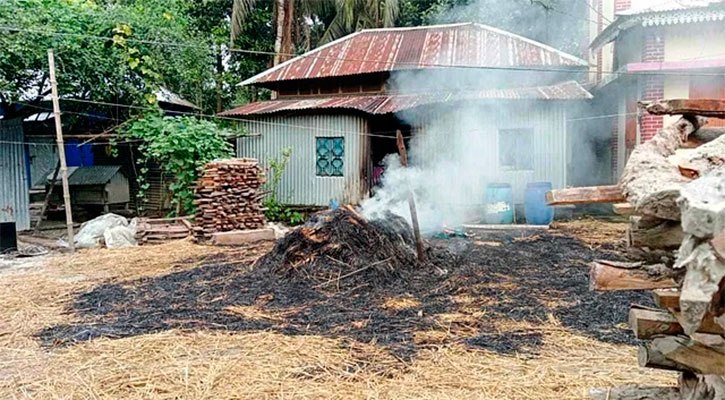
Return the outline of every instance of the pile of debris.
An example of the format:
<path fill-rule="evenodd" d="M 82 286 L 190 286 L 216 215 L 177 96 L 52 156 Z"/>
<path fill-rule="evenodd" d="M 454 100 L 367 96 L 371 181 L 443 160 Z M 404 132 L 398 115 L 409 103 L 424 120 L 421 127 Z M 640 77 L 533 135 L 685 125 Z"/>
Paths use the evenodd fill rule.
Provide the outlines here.
<path fill-rule="evenodd" d="M 641 106 L 652 114 L 683 115 L 677 122 L 660 130 L 651 140 L 635 148 L 625 168 L 618 188 L 603 188 L 595 193 L 598 201 L 606 202 L 604 192 L 614 201 L 626 200 L 629 205 L 620 207 L 631 212 L 628 244 L 664 249 L 680 248 L 675 255 L 659 265 L 628 264 L 624 265 L 608 262 L 593 262 L 591 272 L 591 287 L 597 290 L 653 290 L 654 303 L 660 308 L 632 307 L 629 316 L 630 326 L 638 339 L 647 340 L 640 346 L 638 358 L 639 366 L 680 371 L 679 387 L 656 388 L 640 386 L 592 390 L 592 397 L 598 399 L 725 399 L 725 129 L 704 127 L 707 117 L 725 118 L 725 100 L 662 100 Z M 565 198 L 564 193 L 554 193 L 550 198 Z M 695 148 L 682 151 L 683 147 Z"/>
<path fill-rule="evenodd" d="M 262 205 L 262 198 L 266 194 L 258 189 L 265 181 L 262 169 L 256 159 L 248 158 L 215 161 L 206 165 L 196 188 L 194 204 L 198 207 L 195 220 L 194 233 L 197 240 L 206 240 L 211 238 L 213 233 L 247 229 L 258 229 L 263 227 L 265 223 Z"/>
<path fill-rule="evenodd" d="M 302 226 L 292 231 L 279 241 L 269 253 L 260 259 L 256 267 L 288 279 L 299 280 L 320 288 L 351 288 L 366 284 L 375 285 L 395 279 L 413 268 L 422 267 L 417 260 L 415 241 L 410 226 L 403 218 L 392 214 L 383 219 L 368 220 L 356 211 L 352 206 L 346 205 L 334 210 L 321 211 L 314 215 Z M 438 254 L 439 250 L 428 248 L 426 260 L 431 264 L 439 264 L 441 260 L 446 260 L 445 255 Z"/>

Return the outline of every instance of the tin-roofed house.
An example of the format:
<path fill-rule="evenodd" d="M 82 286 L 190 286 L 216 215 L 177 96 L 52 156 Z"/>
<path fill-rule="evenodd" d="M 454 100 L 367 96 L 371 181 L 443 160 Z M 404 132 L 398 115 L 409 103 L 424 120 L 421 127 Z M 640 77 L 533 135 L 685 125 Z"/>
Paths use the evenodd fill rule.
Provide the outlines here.
<path fill-rule="evenodd" d="M 334 41 L 245 80 L 242 85 L 253 85 L 273 90 L 276 96 L 273 100 L 256 102 L 223 112 L 221 116 L 238 118 L 249 134 L 238 140 L 238 156 L 267 160 L 278 156 L 284 148 L 292 147 L 291 161 L 279 187 L 281 197 L 294 205 L 326 205 L 332 201 L 356 203 L 366 198 L 379 178 L 381 162 L 386 155 L 397 152 L 395 136 L 399 128 L 410 141 L 423 135 L 440 135 L 447 145 L 412 154 L 413 162 L 443 156 L 445 147 L 462 146 L 475 142 L 480 144 L 480 168 L 490 179 L 512 183 L 516 200 L 521 201 L 526 182 L 546 180 L 556 187 L 565 187 L 572 145 L 567 128 L 567 117 L 573 104 L 588 100 L 592 96 L 576 80 L 588 69 L 585 61 L 541 43 L 485 25 L 469 23 L 447 25 L 363 30 Z M 475 116 L 475 128 L 471 128 L 471 116 Z M 521 155 L 522 145 L 531 150 Z M 481 193 L 470 193 L 476 199 Z"/>

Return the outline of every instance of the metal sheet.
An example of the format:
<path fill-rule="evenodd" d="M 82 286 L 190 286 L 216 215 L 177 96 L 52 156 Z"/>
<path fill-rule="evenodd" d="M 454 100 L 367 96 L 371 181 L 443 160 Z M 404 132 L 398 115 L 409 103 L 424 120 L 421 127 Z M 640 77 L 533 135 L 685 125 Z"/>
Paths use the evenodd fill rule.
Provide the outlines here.
<path fill-rule="evenodd" d="M 417 151 L 413 153 L 412 164 L 423 164 L 442 162 L 455 158 L 466 167 L 464 171 L 466 178 L 461 185 L 468 185 L 459 191 L 465 195 L 457 201 L 463 204 L 482 204 L 484 196 L 485 183 L 503 182 L 511 184 L 515 203 L 522 204 L 527 183 L 539 181 L 550 181 L 554 188 L 564 188 L 567 182 L 567 142 L 565 104 L 553 102 L 534 102 L 525 107 L 512 107 L 505 104 L 473 106 L 458 108 L 432 108 L 410 115 L 406 115 L 406 122 L 414 121 Z M 532 159 L 532 170 L 506 170 L 499 165 L 499 131 L 503 129 L 514 129 L 528 128 L 533 130 L 532 147 L 530 151 Z M 433 136 L 433 140 L 421 139 L 424 135 Z M 461 155 L 469 158 L 461 160 Z"/>
<path fill-rule="evenodd" d="M 22 119 L 0 120 L 0 182 L 2 189 L 0 193 L 0 222 L 16 222 L 16 230 L 28 230 L 30 226 L 29 213 L 29 188 L 26 169 L 24 137 L 22 127 Z"/>
<path fill-rule="evenodd" d="M 343 203 L 356 203 L 363 199 L 366 194 L 364 178 L 366 167 L 363 155 L 366 143 L 368 128 L 367 120 L 359 115 L 330 115 L 260 116 L 239 123 L 251 136 L 239 138 L 237 142 L 237 154 L 241 157 L 252 157 L 258 159 L 262 165 L 268 166 L 270 159 L 280 157 L 281 151 L 288 147 L 292 148 L 290 162 L 284 173 L 278 189 L 279 201 L 292 204 L 326 206 L 333 200 Z M 316 144 L 315 137 L 344 137 L 344 171 L 342 177 L 324 177 L 316 176 Z"/>
<path fill-rule="evenodd" d="M 219 114 L 221 116 L 238 116 L 268 114 L 285 111 L 337 109 L 357 110 L 372 114 L 383 114 L 399 112 L 424 105 L 476 100 L 576 100 L 591 99 L 592 95 L 577 82 L 573 81 L 568 81 L 562 83 L 546 86 L 462 91 L 458 92 L 442 92 L 395 95 L 318 97 L 306 99 L 274 100 L 251 103 Z"/>
<path fill-rule="evenodd" d="M 290 60 L 242 82 L 245 85 L 259 83 L 340 76 L 410 69 L 447 66 L 460 67 L 578 67 L 589 66 L 586 61 L 543 44 L 493 27 L 475 23 L 460 23 L 456 24 L 403 28 L 391 28 L 364 30 L 344 37 Z"/>

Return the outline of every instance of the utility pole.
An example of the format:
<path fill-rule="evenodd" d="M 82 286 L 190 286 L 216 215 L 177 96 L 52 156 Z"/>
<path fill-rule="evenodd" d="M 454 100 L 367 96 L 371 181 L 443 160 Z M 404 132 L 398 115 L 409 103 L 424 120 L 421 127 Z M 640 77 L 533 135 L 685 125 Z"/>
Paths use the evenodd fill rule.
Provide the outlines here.
<path fill-rule="evenodd" d="M 408 199 L 412 225 L 415 237 L 418 261 L 422 263 L 424 260 L 424 256 L 422 240 L 419 225 L 416 206 L 413 192 L 409 189 L 408 194 Z M 408 167 L 407 153 L 402 133 L 400 129 L 396 130 L 397 143 L 401 164 L 404 168 Z"/>
<path fill-rule="evenodd" d="M 62 182 L 64 203 L 66 218 L 68 241 L 71 251 L 75 251 L 73 225 L 68 178 L 67 166 L 66 162 L 62 129 L 60 114 L 59 100 L 55 70 L 55 65 L 53 49 L 48 49 L 48 57 L 53 108 L 54 112 L 54 117 L 59 155 L 60 170 Z"/>

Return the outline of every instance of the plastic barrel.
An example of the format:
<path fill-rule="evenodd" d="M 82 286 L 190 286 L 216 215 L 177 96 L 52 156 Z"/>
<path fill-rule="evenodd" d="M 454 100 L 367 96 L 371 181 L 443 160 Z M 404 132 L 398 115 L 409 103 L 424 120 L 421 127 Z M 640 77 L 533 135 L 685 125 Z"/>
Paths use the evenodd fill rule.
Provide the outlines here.
<path fill-rule="evenodd" d="M 0 222 L 0 254 L 13 250 L 17 250 L 17 243 L 16 222 Z"/>
<path fill-rule="evenodd" d="M 494 183 L 486 185 L 485 198 L 485 202 L 486 212 L 484 222 L 488 224 L 512 224 L 514 219 L 513 198 L 512 190 L 510 185 L 505 183 Z"/>
<path fill-rule="evenodd" d="M 552 222 L 554 215 L 554 208 L 547 205 L 546 198 L 546 192 L 552 190 L 552 184 L 549 182 L 533 182 L 527 184 L 525 191 L 525 197 L 524 201 L 525 209 L 525 216 L 528 224 L 537 225 L 547 225 Z"/>

